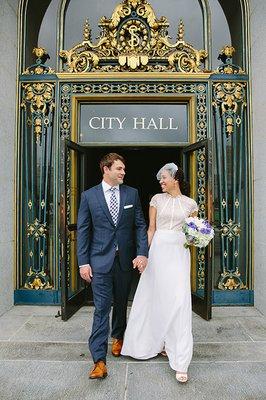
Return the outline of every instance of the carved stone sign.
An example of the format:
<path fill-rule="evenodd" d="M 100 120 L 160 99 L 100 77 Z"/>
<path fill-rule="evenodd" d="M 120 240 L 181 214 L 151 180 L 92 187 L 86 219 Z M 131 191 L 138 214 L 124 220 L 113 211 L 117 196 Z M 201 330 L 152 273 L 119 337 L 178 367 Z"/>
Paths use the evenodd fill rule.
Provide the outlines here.
<path fill-rule="evenodd" d="M 134 143 L 143 145 L 147 144 L 156 145 L 156 144 L 175 145 L 189 143 L 188 132 L 187 104 L 102 104 L 80 103 L 78 139 L 80 143 L 93 144 L 99 143 L 112 144 Z"/>

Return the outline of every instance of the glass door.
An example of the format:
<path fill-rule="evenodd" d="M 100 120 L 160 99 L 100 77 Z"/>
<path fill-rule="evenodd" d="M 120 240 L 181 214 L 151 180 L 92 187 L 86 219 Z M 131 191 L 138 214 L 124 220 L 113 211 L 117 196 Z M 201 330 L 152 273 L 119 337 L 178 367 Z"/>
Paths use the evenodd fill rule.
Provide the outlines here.
<path fill-rule="evenodd" d="M 61 314 L 63 320 L 68 320 L 88 299 L 88 288 L 84 280 L 80 278 L 77 260 L 77 220 L 78 208 L 80 200 L 80 196 L 85 187 L 86 149 L 79 145 L 64 138 L 62 146 L 61 155 L 60 188 L 61 192 L 60 197 L 60 235 L 61 255 L 60 260 L 61 282 Z"/>
<path fill-rule="evenodd" d="M 205 218 L 212 224 L 212 210 L 213 206 L 212 189 L 211 150 L 211 141 L 208 139 L 200 141 L 188 146 L 183 149 L 183 167 L 186 181 L 190 183 L 190 196 L 197 201 L 199 208 L 198 217 Z M 193 247 L 191 249 L 191 283 L 193 311 L 208 321 L 211 317 L 212 291 L 212 263 L 213 243 L 211 242 L 208 247 L 202 249 Z"/>

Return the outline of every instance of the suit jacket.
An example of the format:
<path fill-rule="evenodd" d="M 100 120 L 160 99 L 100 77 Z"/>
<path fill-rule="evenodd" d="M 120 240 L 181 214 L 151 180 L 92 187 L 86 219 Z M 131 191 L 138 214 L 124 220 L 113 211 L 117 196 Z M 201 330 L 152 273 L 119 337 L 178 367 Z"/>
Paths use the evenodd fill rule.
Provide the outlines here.
<path fill-rule="evenodd" d="M 91 264 L 93 271 L 105 273 L 111 270 L 114 260 L 117 246 L 118 246 L 120 262 L 122 270 L 130 270 L 132 267 L 132 260 L 138 255 L 148 256 L 148 247 L 146 225 L 143 215 L 138 193 L 137 189 L 124 185 L 120 185 L 120 205 L 117 225 L 115 226 L 108 208 L 103 191 L 102 183 L 82 193 L 78 217 L 77 247 L 78 261 L 78 265 Z"/>

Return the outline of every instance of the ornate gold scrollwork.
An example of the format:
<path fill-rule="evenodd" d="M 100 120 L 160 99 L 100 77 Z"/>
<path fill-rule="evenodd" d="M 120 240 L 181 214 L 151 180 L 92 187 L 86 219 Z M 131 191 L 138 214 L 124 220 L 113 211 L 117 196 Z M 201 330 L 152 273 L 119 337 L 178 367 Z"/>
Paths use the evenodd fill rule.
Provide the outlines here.
<path fill-rule="evenodd" d="M 27 226 L 28 236 L 32 236 L 38 241 L 40 237 L 46 237 L 47 229 L 46 223 L 43 224 L 36 218 L 33 223 L 29 224 L 28 222 Z"/>
<path fill-rule="evenodd" d="M 216 108 L 221 107 L 221 114 L 225 115 L 225 119 L 226 131 L 227 135 L 231 135 L 233 133 L 235 120 L 238 127 L 241 123 L 241 120 L 239 116 L 237 118 L 238 107 L 246 107 L 246 101 L 245 99 L 246 95 L 246 82 L 220 82 L 214 84 L 213 89 L 213 93 L 214 97 L 213 106 Z"/>
<path fill-rule="evenodd" d="M 229 291 L 240 289 L 246 289 L 246 287 L 242 281 L 241 276 L 241 275 L 238 268 L 237 267 L 236 271 L 232 272 L 224 270 L 222 274 L 221 272 L 221 277 L 218 285 L 218 289 L 223 290 L 231 290 Z"/>
<path fill-rule="evenodd" d="M 238 107 L 239 102 L 241 105 L 245 104 L 245 92 L 246 82 L 220 82 L 215 84 L 214 85 L 214 95 L 215 99 L 213 105 L 217 107 L 219 103 L 221 106 L 222 114 L 229 110 L 236 114 Z"/>
<path fill-rule="evenodd" d="M 31 83 L 23 84 L 22 87 L 24 88 L 25 94 L 24 98 L 20 106 L 25 106 L 27 102 L 30 103 L 30 108 L 32 113 L 37 112 L 44 114 L 49 106 L 50 110 L 55 106 L 54 101 L 54 84 L 50 83 L 42 82 L 35 83 Z"/>
<path fill-rule="evenodd" d="M 123 2 L 117 5 L 110 20 L 105 17 L 100 18 L 99 26 L 102 30 L 99 41 L 94 45 L 91 41 L 91 29 L 88 21 L 85 22 L 83 34 L 84 40 L 69 50 L 62 50 L 59 55 L 66 63 L 68 72 L 75 72 L 79 73 L 93 71 L 122 71 L 127 70 L 134 71 L 140 69 L 144 71 L 158 71 L 158 69 L 165 71 L 174 71 L 186 73 L 193 73 L 201 71 L 200 66 L 207 56 L 206 50 L 197 50 L 184 41 L 184 25 L 181 20 L 178 29 L 177 41 L 173 45 L 169 40 L 167 30 L 169 23 L 165 17 L 157 19 L 151 5 L 145 0 L 123 0 Z"/>
<path fill-rule="evenodd" d="M 27 289 L 39 290 L 43 290 L 52 289 L 52 286 L 50 285 L 49 278 L 45 272 L 44 271 L 38 272 L 33 271 L 31 267 L 28 273 L 27 274 L 27 278 L 24 287 Z"/>
<path fill-rule="evenodd" d="M 51 67 L 45 65 L 46 59 L 50 58 L 45 48 L 41 47 L 37 47 L 39 48 L 34 48 L 32 52 L 34 53 L 37 58 L 36 60 L 36 64 L 33 65 L 29 67 L 24 71 L 23 75 L 32 75 L 36 74 L 37 75 L 50 74 L 54 73 L 54 70 L 50 68 Z"/>
<path fill-rule="evenodd" d="M 26 184 L 26 188 L 25 193 L 27 206 L 25 216 L 26 221 L 25 232 L 27 236 L 23 239 L 26 246 L 26 255 L 28 252 L 28 258 L 27 273 L 24 285 L 25 289 L 40 290 L 51 289 L 49 274 L 48 249 L 49 215 L 49 183 L 50 171 L 45 166 L 50 165 L 52 157 L 52 140 L 55 102 L 55 83 L 47 82 L 47 77 L 43 76 L 54 72 L 45 63 L 49 56 L 44 48 L 38 47 L 32 51 L 37 56 L 36 63 L 27 69 L 23 74 L 36 76 L 27 78 L 27 82 L 22 83 L 22 98 L 21 107 L 24 109 L 22 114 L 25 127 L 23 143 L 27 157 L 27 166 L 23 174 Z M 49 75 L 49 80 L 54 78 Z"/>
<path fill-rule="evenodd" d="M 89 72 L 92 68 L 97 66 L 99 62 L 99 56 L 96 54 L 95 49 L 104 45 L 106 39 L 102 38 L 96 46 L 91 43 L 91 29 L 88 20 L 86 20 L 83 33 L 84 39 L 81 43 L 77 45 L 68 51 L 62 50 L 59 55 L 62 59 L 66 60 L 68 67 L 68 72 Z"/>
<path fill-rule="evenodd" d="M 215 73 L 224 74 L 245 74 L 244 70 L 240 67 L 232 63 L 232 59 L 235 52 L 235 48 L 233 46 L 225 45 L 221 50 L 218 59 L 220 59 L 223 63 L 223 65 L 219 66 Z"/>
<path fill-rule="evenodd" d="M 239 236 L 241 232 L 240 224 L 235 224 L 230 218 L 227 224 L 221 224 L 222 228 L 221 227 L 221 232 L 222 236 L 226 236 L 228 237 L 230 241 L 232 241 L 234 237 Z"/>
<path fill-rule="evenodd" d="M 52 111 L 55 106 L 54 99 L 54 83 L 40 82 L 35 83 L 31 82 L 32 83 L 23 84 L 22 86 L 24 90 L 24 97 L 21 103 L 21 107 L 23 107 L 26 109 L 27 102 L 30 106 L 30 111 L 32 115 L 31 122 L 34 126 L 34 132 L 36 136 L 36 141 L 40 142 L 41 137 L 43 130 L 43 125 L 47 125 L 49 122 L 49 118 L 43 118 L 48 115 L 50 111 Z"/>
<path fill-rule="evenodd" d="M 178 68 L 181 72 L 186 72 L 191 73 L 196 72 L 200 72 L 200 66 L 203 61 L 207 58 L 207 52 L 204 50 L 198 50 L 194 49 L 191 45 L 186 43 L 184 40 L 184 25 L 181 19 L 178 30 L 177 42 L 172 46 L 176 49 L 168 57 L 169 64 L 174 68 L 177 62 Z M 166 47 L 170 48 L 171 46 L 167 38 Z"/>

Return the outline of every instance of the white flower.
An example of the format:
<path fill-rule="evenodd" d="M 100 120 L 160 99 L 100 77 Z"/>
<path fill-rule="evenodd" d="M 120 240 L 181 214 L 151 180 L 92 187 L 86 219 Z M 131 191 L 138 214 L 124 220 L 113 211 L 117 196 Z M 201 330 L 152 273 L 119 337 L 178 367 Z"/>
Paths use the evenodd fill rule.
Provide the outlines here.
<path fill-rule="evenodd" d="M 193 245 L 197 247 L 206 247 L 210 241 L 214 236 L 214 230 L 210 226 L 206 226 L 206 221 L 197 217 L 189 217 L 185 219 L 185 222 L 182 228 L 182 229 L 186 236 L 187 242 L 185 245 L 186 248 L 189 245 Z"/>

